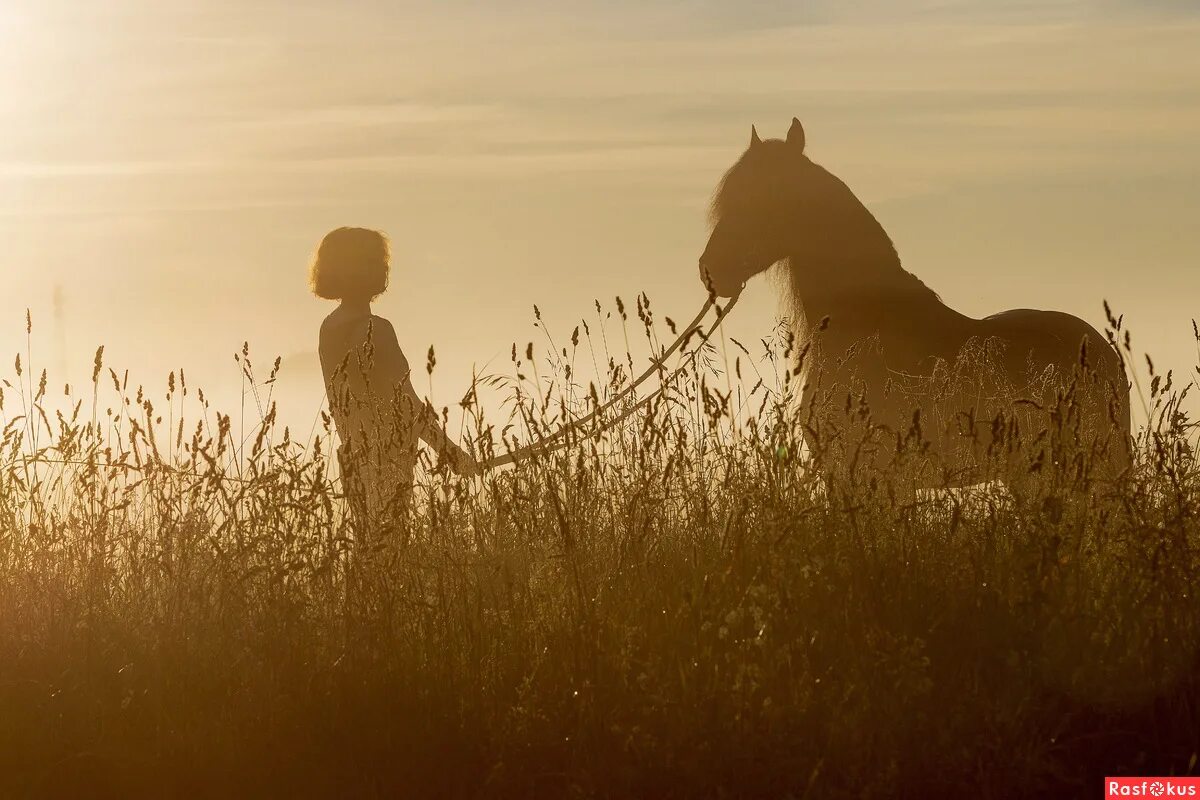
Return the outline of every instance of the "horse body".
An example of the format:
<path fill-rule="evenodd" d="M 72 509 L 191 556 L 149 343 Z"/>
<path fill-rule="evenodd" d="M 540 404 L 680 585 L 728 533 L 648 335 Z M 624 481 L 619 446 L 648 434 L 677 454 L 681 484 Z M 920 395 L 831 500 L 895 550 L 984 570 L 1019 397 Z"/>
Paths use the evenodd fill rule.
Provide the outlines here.
<path fill-rule="evenodd" d="M 994 447 L 997 425 L 978 427 L 1008 412 L 1014 396 L 1044 409 L 1059 401 L 1063 385 L 1072 379 L 1087 399 L 1074 431 L 1113 474 L 1128 464 L 1129 396 L 1121 359 L 1105 338 L 1086 322 L 1064 312 L 1016 309 L 975 320 L 953 309 L 901 265 L 896 249 L 880 224 L 844 183 L 804 155 L 804 130 L 796 119 L 786 140 L 760 140 L 755 132 L 748 150 L 723 179 L 713 204 L 713 231 L 700 262 L 701 279 L 719 296 L 735 295 L 746 280 L 779 262 L 785 267 L 795 317 L 809 346 L 805 354 L 804 377 L 811 422 L 804 433 L 811 449 L 826 454 L 825 469 L 839 470 L 864 457 L 883 467 L 896 455 L 883 438 L 865 451 L 855 443 L 870 431 L 883 431 L 899 439 L 921 424 L 943 468 L 926 483 L 961 484 L 980 480 L 978 452 Z M 851 405 L 870 410 L 847 424 Z"/>

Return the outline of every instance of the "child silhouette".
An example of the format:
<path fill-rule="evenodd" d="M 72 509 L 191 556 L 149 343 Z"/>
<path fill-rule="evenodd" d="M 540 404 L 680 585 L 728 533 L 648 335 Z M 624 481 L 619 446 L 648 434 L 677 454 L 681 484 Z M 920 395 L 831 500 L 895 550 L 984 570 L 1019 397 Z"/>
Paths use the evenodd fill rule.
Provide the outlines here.
<path fill-rule="evenodd" d="M 346 494 L 360 519 L 381 523 L 408 506 L 420 439 L 438 451 L 439 461 L 463 475 L 479 470 L 475 460 L 448 437 L 431 405 L 419 398 L 410 379 L 410 368 L 389 321 L 372 313 L 371 302 L 387 289 L 390 266 L 389 246 L 384 234 L 370 229 L 342 227 L 331 232 L 322 240 L 310 270 L 310 287 L 316 296 L 341 302 L 321 323 L 319 353 L 330 408 L 341 443 L 338 452 Z"/>

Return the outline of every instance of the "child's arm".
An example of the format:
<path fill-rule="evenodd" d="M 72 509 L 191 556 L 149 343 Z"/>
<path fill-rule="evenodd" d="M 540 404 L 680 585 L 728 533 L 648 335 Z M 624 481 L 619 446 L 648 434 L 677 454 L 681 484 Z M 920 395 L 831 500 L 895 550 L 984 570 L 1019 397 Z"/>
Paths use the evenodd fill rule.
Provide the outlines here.
<path fill-rule="evenodd" d="M 411 382 L 411 369 L 399 345 L 392 325 L 385 320 L 376 318 L 374 335 L 377 365 L 398 393 L 400 400 L 413 416 L 413 422 L 420 437 L 439 453 L 439 457 L 448 458 L 455 471 L 462 473 L 472 470 L 475 465 L 474 459 L 448 437 L 432 405 L 420 398 Z"/>

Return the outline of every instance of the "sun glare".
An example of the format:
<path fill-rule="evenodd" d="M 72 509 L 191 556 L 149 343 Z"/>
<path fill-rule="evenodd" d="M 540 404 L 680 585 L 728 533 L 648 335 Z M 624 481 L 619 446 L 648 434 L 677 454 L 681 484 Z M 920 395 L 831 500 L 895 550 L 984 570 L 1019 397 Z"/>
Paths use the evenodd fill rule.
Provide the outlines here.
<path fill-rule="evenodd" d="M 2 4 L 0 8 L 0 46 L 7 48 L 13 44 L 12 40 L 20 27 L 24 14 L 20 8 L 9 4 Z"/>
<path fill-rule="evenodd" d="M 22 81 L 22 73 L 21 66 L 29 48 L 31 22 L 27 10 L 13 3 L 0 2 L 0 103 L 11 102 Z"/>

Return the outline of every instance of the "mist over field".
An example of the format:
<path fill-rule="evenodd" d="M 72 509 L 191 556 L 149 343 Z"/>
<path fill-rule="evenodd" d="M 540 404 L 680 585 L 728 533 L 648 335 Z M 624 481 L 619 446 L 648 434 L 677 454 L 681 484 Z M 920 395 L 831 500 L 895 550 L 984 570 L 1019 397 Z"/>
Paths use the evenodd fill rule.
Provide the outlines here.
<path fill-rule="evenodd" d="M 780 137 L 794 114 L 807 123 L 812 157 L 844 178 L 882 220 L 908 267 L 963 312 L 978 316 L 1013 307 L 1061 308 L 1100 325 L 1106 298 L 1127 315 L 1139 343 L 1163 364 L 1188 368 L 1191 276 L 1200 257 L 1196 219 L 1200 82 L 1194 45 L 1200 22 L 1187 4 L 1102 2 L 804 4 L 756 4 L 749 10 L 702 2 L 577 4 L 515 3 L 493 10 L 466 4 L 153 3 L 130 0 L 98 6 L 16 0 L 0 11 L 0 125 L 0 219 L 9 289 L 0 298 L 0 341 L 13 353 L 23 337 L 24 310 L 33 308 L 41 360 L 75 382 L 87 378 L 96 345 L 149 383 L 182 366 L 230 406 L 239 404 L 240 375 L 231 357 L 247 339 L 262 360 L 285 357 L 286 413 L 311 421 L 321 397 L 313 387 L 317 324 L 327 310 L 309 296 L 302 276 L 321 234 L 342 224 L 387 231 L 395 250 L 394 290 L 379 301 L 407 351 L 440 353 L 435 388 L 442 404 L 460 399 L 472 373 L 531 337 L 531 305 L 538 303 L 552 330 L 568 330 L 599 300 L 645 292 L 669 315 L 690 316 L 704 298 L 694 279 L 712 187 L 743 147 L 749 124 Z M 774 290 L 753 284 L 729 333 L 753 340 L 780 311 Z"/>

